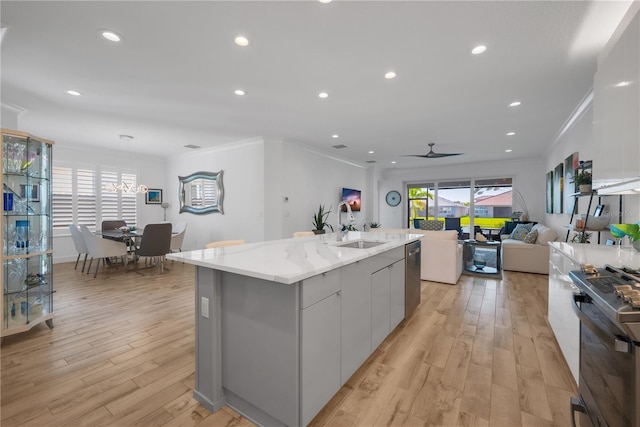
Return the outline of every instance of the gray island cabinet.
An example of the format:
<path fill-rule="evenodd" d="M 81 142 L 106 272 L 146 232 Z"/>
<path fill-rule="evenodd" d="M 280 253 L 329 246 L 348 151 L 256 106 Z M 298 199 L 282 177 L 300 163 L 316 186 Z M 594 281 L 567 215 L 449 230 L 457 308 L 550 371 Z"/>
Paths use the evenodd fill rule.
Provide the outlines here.
<path fill-rule="evenodd" d="M 405 245 L 418 240 L 420 236 L 380 233 L 350 233 L 346 239 L 382 242 L 377 246 L 366 249 L 341 247 L 334 234 L 172 254 L 167 258 L 196 264 L 196 380 L 194 397 L 212 412 L 227 404 L 258 424 L 272 426 L 284 425 L 293 426 L 307 425 L 387 336 L 405 318 Z"/>

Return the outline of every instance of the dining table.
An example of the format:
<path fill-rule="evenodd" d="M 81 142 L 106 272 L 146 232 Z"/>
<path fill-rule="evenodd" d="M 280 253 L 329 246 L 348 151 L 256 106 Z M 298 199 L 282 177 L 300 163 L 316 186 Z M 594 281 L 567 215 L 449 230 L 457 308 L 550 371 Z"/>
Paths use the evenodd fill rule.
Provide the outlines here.
<path fill-rule="evenodd" d="M 136 251 L 137 246 L 136 243 L 136 239 L 141 238 L 144 230 L 137 229 L 125 231 L 118 229 L 111 230 L 96 230 L 94 234 L 104 236 L 102 237 L 123 242 L 126 244 L 129 253 L 132 257 L 131 262 L 137 262 Z M 110 264 L 109 260 L 107 260 L 107 264 Z"/>

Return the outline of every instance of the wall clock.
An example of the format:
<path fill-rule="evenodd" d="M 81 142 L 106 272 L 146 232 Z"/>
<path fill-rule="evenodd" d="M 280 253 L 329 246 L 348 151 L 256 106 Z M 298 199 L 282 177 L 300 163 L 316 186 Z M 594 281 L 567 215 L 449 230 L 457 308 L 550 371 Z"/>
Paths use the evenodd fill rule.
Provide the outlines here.
<path fill-rule="evenodd" d="M 393 206 L 394 207 L 399 205 L 401 200 L 401 196 L 399 192 L 394 190 L 393 191 L 389 191 L 386 196 L 386 201 L 389 206 Z"/>

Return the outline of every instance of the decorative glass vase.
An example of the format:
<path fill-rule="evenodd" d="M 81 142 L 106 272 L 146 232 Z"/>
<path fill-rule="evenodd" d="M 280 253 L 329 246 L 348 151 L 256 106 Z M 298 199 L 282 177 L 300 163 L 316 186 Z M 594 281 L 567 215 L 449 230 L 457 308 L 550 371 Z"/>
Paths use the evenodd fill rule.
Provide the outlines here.
<path fill-rule="evenodd" d="M 26 146 L 20 143 L 6 143 L 4 147 L 4 168 L 7 173 L 17 173 L 21 172 L 22 163 Z"/>

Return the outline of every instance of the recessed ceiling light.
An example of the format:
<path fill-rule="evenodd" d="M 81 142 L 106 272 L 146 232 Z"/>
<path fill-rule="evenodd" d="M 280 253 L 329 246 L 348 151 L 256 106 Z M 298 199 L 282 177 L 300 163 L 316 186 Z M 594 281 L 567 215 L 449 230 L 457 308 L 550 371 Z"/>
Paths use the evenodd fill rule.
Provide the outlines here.
<path fill-rule="evenodd" d="M 73 90 L 68 90 L 67 93 L 74 96 L 81 96 L 82 94 L 80 92 Z"/>
<path fill-rule="evenodd" d="M 334 134 L 333 133 L 332 138 L 339 138 L 339 135 L 338 134 Z"/>
<path fill-rule="evenodd" d="M 247 93 L 244 90 L 238 89 L 234 91 L 235 94 L 239 96 L 243 96 Z"/>
<path fill-rule="evenodd" d="M 396 164 L 396 161 L 391 161 L 391 164 Z"/>
<path fill-rule="evenodd" d="M 122 39 L 122 37 L 116 33 L 112 31 L 108 30 L 100 30 L 101 35 L 106 39 L 113 42 L 120 42 Z"/>
<path fill-rule="evenodd" d="M 487 47 L 483 45 L 479 45 L 475 47 L 471 50 L 472 54 L 477 55 L 482 53 L 486 51 Z"/>
<path fill-rule="evenodd" d="M 519 101 L 515 101 L 511 103 L 510 102 L 509 106 L 512 107 L 520 106 L 521 104 L 521 102 Z"/>
<path fill-rule="evenodd" d="M 326 4 L 331 2 L 333 0 L 317 0 L 320 2 Z"/>
<path fill-rule="evenodd" d="M 394 71 L 390 71 L 386 73 L 384 77 L 387 79 L 392 79 L 396 77 L 396 73 Z"/>
<path fill-rule="evenodd" d="M 628 81 L 622 81 L 618 83 L 614 86 L 617 87 L 625 87 L 630 85 L 630 82 Z"/>
<path fill-rule="evenodd" d="M 371 150 L 367 152 L 370 154 L 374 154 L 374 152 L 375 151 Z"/>
<path fill-rule="evenodd" d="M 512 152 L 512 149 L 507 149 L 504 151 L 508 153 Z"/>
<path fill-rule="evenodd" d="M 235 43 L 238 45 L 243 47 L 248 45 L 249 44 L 249 40 L 246 37 L 242 36 L 237 36 L 235 39 Z"/>
<path fill-rule="evenodd" d="M 322 92 L 318 94 L 319 99 L 320 98 L 324 98 L 323 99 L 328 97 L 329 96 L 328 93 L 324 92 Z"/>
<path fill-rule="evenodd" d="M 134 137 L 130 135 L 122 134 L 118 136 L 120 137 L 119 138 L 124 141 L 130 141 L 134 139 Z"/>
<path fill-rule="evenodd" d="M 509 132 L 505 134 L 508 136 L 514 136 L 515 134 L 515 132 Z"/>

